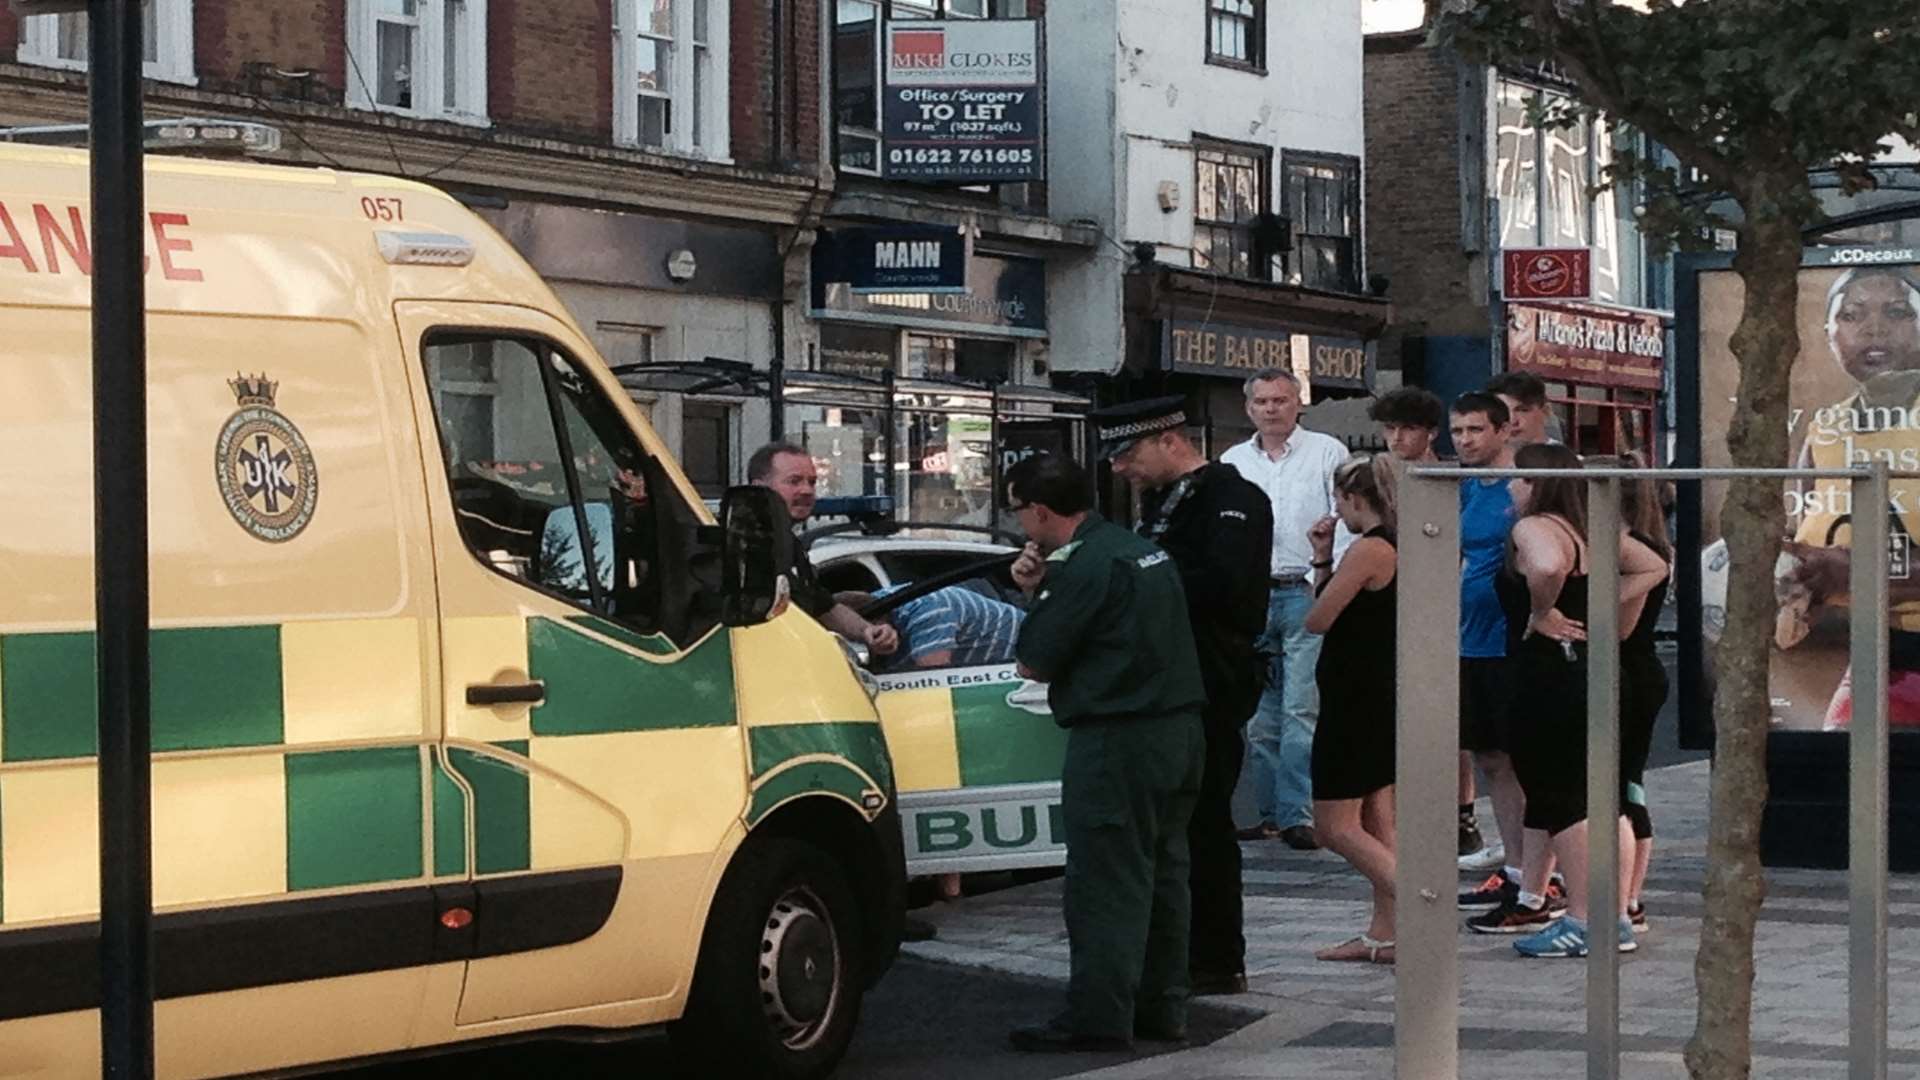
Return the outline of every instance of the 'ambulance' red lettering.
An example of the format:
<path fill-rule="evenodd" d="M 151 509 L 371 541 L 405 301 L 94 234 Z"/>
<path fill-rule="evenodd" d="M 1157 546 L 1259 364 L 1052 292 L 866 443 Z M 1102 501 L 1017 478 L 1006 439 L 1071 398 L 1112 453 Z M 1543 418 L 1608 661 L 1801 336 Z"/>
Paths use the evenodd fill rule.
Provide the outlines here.
<path fill-rule="evenodd" d="M 35 203 L 33 209 L 49 274 L 60 273 L 61 269 L 56 241 L 70 255 L 81 275 L 91 275 L 91 254 L 82 213 L 78 206 L 67 207 L 73 236 L 62 231 L 51 210 L 46 205 Z"/>
<path fill-rule="evenodd" d="M 175 252 L 192 252 L 193 241 L 169 237 L 165 231 L 170 226 L 186 227 L 191 223 L 185 214 L 156 212 L 149 215 L 157 253 L 164 279 L 176 281 L 201 282 L 205 279 L 203 272 L 196 268 L 176 266 L 172 257 Z"/>
<path fill-rule="evenodd" d="M 4 232 L 5 244 L 0 246 L 0 258 L 13 258 L 21 262 L 28 273 L 39 273 L 38 268 L 4 204 L 0 204 L 0 231 Z"/>

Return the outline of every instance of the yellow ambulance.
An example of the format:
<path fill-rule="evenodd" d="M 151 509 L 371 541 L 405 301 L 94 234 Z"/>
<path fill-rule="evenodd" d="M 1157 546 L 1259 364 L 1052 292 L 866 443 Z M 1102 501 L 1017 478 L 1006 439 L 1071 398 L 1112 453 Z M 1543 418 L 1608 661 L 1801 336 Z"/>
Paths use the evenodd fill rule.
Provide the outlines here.
<path fill-rule="evenodd" d="M 603 1031 L 670 1025 L 676 1043 L 719 1075 L 810 1077 L 828 1073 L 848 1043 L 862 997 L 897 951 L 905 873 L 892 767 L 871 698 L 833 637 L 774 599 L 778 538 L 770 493 L 732 492 L 718 526 L 556 298 L 503 240 L 443 192 L 384 176 L 157 159 L 147 179 L 156 1022 L 159 1071 L 169 1078 L 254 1073 L 560 1029 Z M 0 146 L 0 1028 L 0 1077 L 98 1075 L 98 918 L 86 156 L 69 150 Z"/>

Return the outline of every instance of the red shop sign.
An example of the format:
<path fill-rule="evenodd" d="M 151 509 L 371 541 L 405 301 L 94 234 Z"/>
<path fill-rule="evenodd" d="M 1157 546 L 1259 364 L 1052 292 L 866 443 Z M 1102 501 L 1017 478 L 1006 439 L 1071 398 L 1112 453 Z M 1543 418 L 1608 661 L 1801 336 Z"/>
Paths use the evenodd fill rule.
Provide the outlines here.
<path fill-rule="evenodd" d="M 1591 296 L 1591 248 L 1519 248 L 1503 250 L 1502 296 L 1510 300 L 1563 300 L 1586 299 Z"/>
<path fill-rule="evenodd" d="M 1527 371 L 1552 381 L 1660 391 L 1666 351 L 1664 324 L 1659 314 L 1591 305 L 1508 303 L 1507 310 L 1507 369 Z"/>

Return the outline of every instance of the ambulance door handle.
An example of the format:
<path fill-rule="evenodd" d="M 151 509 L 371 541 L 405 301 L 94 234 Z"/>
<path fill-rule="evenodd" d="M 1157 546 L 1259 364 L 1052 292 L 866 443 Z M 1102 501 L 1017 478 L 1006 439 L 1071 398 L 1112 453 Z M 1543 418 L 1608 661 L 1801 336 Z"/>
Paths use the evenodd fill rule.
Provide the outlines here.
<path fill-rule="evenodd" d="M 537 680 L 523 683 L 500 683 L 470 684 L 466 689 L 466 703 L 471 706 L 492 706 L 514 704 L 539 704 L 545 701 L 546 689 L 544 681 Z"/>

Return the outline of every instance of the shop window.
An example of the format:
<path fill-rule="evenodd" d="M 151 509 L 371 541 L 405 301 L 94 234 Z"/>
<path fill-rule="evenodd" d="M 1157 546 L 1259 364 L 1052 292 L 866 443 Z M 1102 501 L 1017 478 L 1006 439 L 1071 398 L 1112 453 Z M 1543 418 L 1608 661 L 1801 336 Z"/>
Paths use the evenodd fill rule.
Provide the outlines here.
<path fill-rule="evenodd" d="M 833 0 L 835 24 L 833 54 L 833 102 L 836 130 L 838 167 L 844 171 L 875 175 L 880 172 L 882 51 L 884 47 L 883 24 L 890 20 L 923 19 L 1017 18 L 1027 16 L 1026 0 Z"/>
<path fill-rule="evenodd" d="M 629 365 L 650 363 L 655 360 L 661 328 L 637 324 L 601 321 L 595 324 L 595 342 L 609 366 L 617 368 Z"/>
<path fill-rule="evenodd" d="M 1209 63 L 1261 70 L 1265 65 L 1265 18 L 1266 0 L 1207 0 L 1207 59 Z"/>
<path fill-rule="evenodd" d="M 193 44 L 193 0 L 150 0 L 142 5 L 143 73 L 146 78 L 183 83 L 195 83 Z M 88 15 L 83 12 L 30 16 L 21 20 L 16 60 L 23 64 L 85 71 L 88 61 Z"/>
<path fill-rule="evenodd" d="M 908 335 L 906 375 L 910 378 L 947 378 L 984 386 L 996 386 L 1007 382 L 1011 376 L 1016 346 L 1012 342 L 961 338 Z"/>
<path fill-rule="evenodd" d="M 930 395 L 915 395 L 919 399 L 903 407 L 898 415 L 905 442 L 905 501 L 909 521 L 987 526 L 992 522 L 994 500 L 992 450 L 993 419 L 986 399 L 979 400 L 980 411 L 947 411 L 959 401 L 943 401 Z"/>
<path fill-rule="evenodd" d="M 1264 148 L 1194 140 L 1196 168 L 1195 195 L 1194 259 L 1195 267 L 1234 277 L 1268 279 L 1271 271 L 1255 253 L 1255 223 L 1270 205 L 1270 151 Z"/>
<path fill-rule="evenodd" d="M 681 463 L 689 479 L 704 499 L 719 499 L 731 481 L 735 456 L 735 407 L 720 403 L 685 399 L 682 406 L 681 434 Z"/>
<path fill-rule="evenodd" d="M 713 625 L 711 590 L 692 546 L 699 522 L 655 459 L 646 453 L 613 405 L 575 362 L 556 346 L 529 339 L 450 333 L 431 338 L 421 352 L 432 394 L 458 528 L 472 554 L 495 572 L 576 607 L 618 620 L 642 632 L 662 633 L 683 647 Z"/>
<path fill-rule="evenodd" d="M 889 413 L 882 407 L 864 408 L 833 404 L 805 404 L 803 396 L 790 387 L 785 412 L 785 431 L 788 439 L 805 448 L 813 458 L 819 472 L 818 497 L 877 496 L 891 493 L 889 471 Z"/>
<path fill-rule="evenodd" d="M 729 153 L 728 88 L 729 5 L 721 0 L 614 0 L 615 30 L 614 80 L 615 138 L 619 144 L 681 155 L 725 159 Z"/>
<path fill-rule="evenodd" d="M 1342 155 L 1307 153 L 1289 150 L 1284 153 L 1284 203 L 1294 231 L 1293 268 L 1303 286 L 1350 293 L 1359 291 L 1360 270 L 1361 208 L 1360 168 L 1358 158 Z"/>
<path fill-rule="evenodd" d="M 486 123 L 486 0 L 350 0 L 348 7 L 347 52 L 347 102 L 354 107 L 474 123 Z"/>

